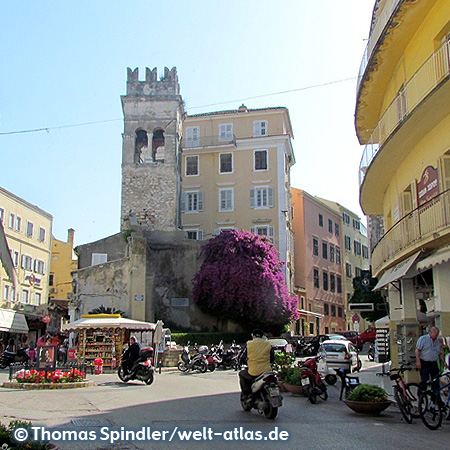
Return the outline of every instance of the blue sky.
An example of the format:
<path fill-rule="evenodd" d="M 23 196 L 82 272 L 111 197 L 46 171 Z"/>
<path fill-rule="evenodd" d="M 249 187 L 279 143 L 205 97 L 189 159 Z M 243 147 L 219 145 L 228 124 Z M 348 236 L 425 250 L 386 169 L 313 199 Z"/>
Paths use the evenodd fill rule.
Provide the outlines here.
<path fill-rule="evenodd" d="M 374 0 L 199 0 L 189 2 L 180 0 L 116 0 L 74 1 L 23 0 L 3 3 L 0 21 L 0 133 L 46 128 L 50 131 L 9 134 L 0 134 L 0 186 L 53 215 L 53 235 L 65 241 L 68 228 L 75 228 L 75 245 L 94 241 L 118 232 L 120 221 L 122 114 L 120 96 L 126 94 L 126 67 L 139 67 L 143 80 L 145 67 L 157 67 L 160 75 L 165 67 L 177 67 L 182 95 L 190 114 L 226 109 L 234 109 L 244 102 L 248 108 L 286 106 L 289 110 L 294 132 L 293 144 L 296 160 L 291 180 L 293 186 L 337 202 L 362 216 L 358 199 L 358 168 L 362 150 L 355 135 L 354 120 L 356 77 L 368 35 Z M 355 79 L 313 88 L 309 87 L 354 77 Z M 267 95 L 292 90 L 285 94 Z"/>

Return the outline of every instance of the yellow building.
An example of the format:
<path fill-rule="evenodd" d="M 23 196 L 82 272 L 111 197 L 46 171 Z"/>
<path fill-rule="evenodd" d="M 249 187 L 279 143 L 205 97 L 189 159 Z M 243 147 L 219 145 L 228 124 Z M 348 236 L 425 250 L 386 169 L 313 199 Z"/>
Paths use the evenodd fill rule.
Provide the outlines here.
<path fill-rule="evenodd" d="M 30 332 L 29 336 L 30 340 L 36 340 L 37 334 L 45 325 L 40 319 L 42 315 L 40 306 L 47 304 L 48 294 L 48 284 L 51 248 L 52 224 L 53 219 L 51 215 L 0 187 L 0 218 L 2 222 L 8 246 L 10 250 L 15 270 L 16 286 L 6 275 L 4 268 L 0 264 L 0 277 L 1 307 L 7 309 L 21 311 L 27 316 Z"/>
<path fill-rule="evenodd" d="M 248 109 L 243 105 L 237 110 L 223 111 L 187 116 L 183 122 L 182 161 L 182 191 L 181 195 L 182 215 L 182 227 L 189 239 L 209 239 L 223 230 L 232 229 L 244 229 L 270 238 L 280 252 L 280 259 L 286 263 L 286 279 L 288 287 L 292 293 L 292 248 L 290 182 L 290 168 L 295 163 L 291 141 L 293 135 L 288 110 L 284 107 Z"/>
<path fill-rule="evenodd" d="M 379 280 L 376 289 L 383 289 L 389 299 L 391 326 L 391 349 L 393 362 L 414 360 L 414 341 L 423 331 L 423 325 L 434 324 L 440 328 L 443 336 L 450 336 L 450 261 L 450 4 L 449 0 L 417 1 L 395 0 L 378 0 L 375 4 L 367 48 L 362 61 L 358 83 L 355 124 L 359 142 L 365 146 L 360 166 L 360 203 L 366 215 L 384 216 L 384 234 L 372 251 L 372 272 Z"/>

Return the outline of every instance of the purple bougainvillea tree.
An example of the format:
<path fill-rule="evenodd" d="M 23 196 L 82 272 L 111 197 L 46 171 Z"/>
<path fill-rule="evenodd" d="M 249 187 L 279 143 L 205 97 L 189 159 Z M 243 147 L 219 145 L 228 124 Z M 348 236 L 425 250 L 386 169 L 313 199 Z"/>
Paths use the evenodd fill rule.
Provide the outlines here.
<path fill-rule="evenodd" d="M 292 320 L 298 319 L 297 304 L 297 298 L 290 295 L 286 287 L 284 274 L 281 270 L 283 264 L 278 257 L 278 252 L 274 245 L 265 237 L 256 235 L 246 231 L 231 230 L 222 232 L 203 246 L 202 251 L 205 259 L 199 271 L 194 277 L 193 297 L 200 310 L 224 320 L 233 320 L 249 330 L 256 327 L 262 328 L 266 333 L 278 334 Z"/>

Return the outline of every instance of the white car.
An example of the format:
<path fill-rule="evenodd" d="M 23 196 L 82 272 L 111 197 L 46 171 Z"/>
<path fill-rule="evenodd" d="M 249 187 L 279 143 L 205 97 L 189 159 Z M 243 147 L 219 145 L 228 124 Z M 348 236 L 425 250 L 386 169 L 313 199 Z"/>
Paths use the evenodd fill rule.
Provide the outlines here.
<path fill-rule="evenodd" d="M 319 372 L 324 373 L 330 373 L 329 369 L 335 370 L 341 368 L 341 367 L 350 372 L 359 371 L 361 367 L 361 361 L 359 358 L 357 349 L 349 340 L 334 339 L 332 340 L 326 340 L 320 345 L 318 353 L 321 357 L 319 364 Z"/>

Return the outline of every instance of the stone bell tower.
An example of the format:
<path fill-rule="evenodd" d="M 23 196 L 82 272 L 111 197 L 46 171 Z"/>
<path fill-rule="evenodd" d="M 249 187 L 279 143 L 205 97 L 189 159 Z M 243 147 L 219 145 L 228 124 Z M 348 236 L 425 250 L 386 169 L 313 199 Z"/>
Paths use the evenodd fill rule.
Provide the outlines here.
<path fill-rule="evenodd" d="M 121 97 L 124 119 L 124 126 L 122 156 L 122 191 L 121 214 L 121 231 L 138 224 L 144 229 L 168 231 L 176 230 L 180 225 L 179 201 L 181 185 L 180 174 L 180 145 L 182 121 L 184 112 L 176 68 L 165 68 L 164 75 L 157 80 L 157 69 L 150 70 L 146 68 L 145 81 L 139 81 L 139 70 L 127 68 L 127 94 Z"/>

